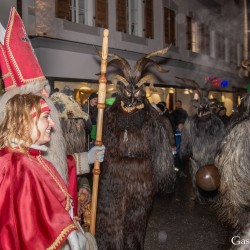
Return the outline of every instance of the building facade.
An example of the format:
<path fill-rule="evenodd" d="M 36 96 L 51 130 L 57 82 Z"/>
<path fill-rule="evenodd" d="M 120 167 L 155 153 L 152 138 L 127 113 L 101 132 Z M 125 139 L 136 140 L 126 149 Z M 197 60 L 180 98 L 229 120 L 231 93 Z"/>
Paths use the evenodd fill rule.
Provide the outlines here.
<path fill-rule="evenodd" d="M 19 0 L 3 0 L 0 4 L 1 23 L 6 27 L 11 6 L 15 6 L 21 15 L 39 61 L 44 72 L 53 87 L 62 88 L 66 85 L 75 92 L 75 96 L 82 101 L 87 94 L 97 89 L 98 75 L 101 66 L 95 49 L 101 49 L 102 39 L 102 32 L 104 28 L 109 28 L 109 51 L 125 58 L 133 65 L 135 61 L 145 54 L 166 47 L 171 42 L 172 46 L 170 52 L 163 58 L 158 58 L 164 67 L 171 71 L 166 74 L 157 75 L 157 80 L 154 91 L 147 90 L 147 95 L 152 102 L 163 100 L 167 101 L 170 109 L 174 108 L 174 99 L 182 99 L 187 106 L 195 91 L 191 86 L 185 86 L 176 77 L 188 78 L 195 81 L 202 87 L 207 79 L 214 79 L 214 88 L 210 98 L 216 98 L 231 110 L 246 87 L 248 79 L 244 71 L 239 68 L 244 55 L 244 8 L 243 1 L 229 0 L 138 0 Z M 113 85 L 108 88 L 110 93 L 115 90 Z"/>

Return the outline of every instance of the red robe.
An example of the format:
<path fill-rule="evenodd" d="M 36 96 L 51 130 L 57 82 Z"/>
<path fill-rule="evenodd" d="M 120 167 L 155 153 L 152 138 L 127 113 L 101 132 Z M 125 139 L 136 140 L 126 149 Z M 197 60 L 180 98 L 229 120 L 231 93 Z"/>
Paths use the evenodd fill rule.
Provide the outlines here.
<path fill-rule="evenodd" d="M 77 208 L 78 204 L 77 195 L 77 178 L 76 163 L 74 157 L 71 155 L 67 155 L 68 174 L 68 191 L 71 196 L 73 200 L 74 208 L 74 216 L 77 216 Z"/>
<path fill-rule="evenodd" d="M 63 181 L 52 164 L 41 157 L 40 151 L 34 149 L 30 149 L 27 155 L 17 152 L 12 152 L 7 147 L 0 151 L 0 188 L 1 192 L 0 197 L 0 250 L 25 250 L 34 249 L 38 250 L 51 249 L 59 249 L 66 240 L 70 232 L 77 229 L 74 225 L 68 211 L 70 207 L 71 198 Z"/>

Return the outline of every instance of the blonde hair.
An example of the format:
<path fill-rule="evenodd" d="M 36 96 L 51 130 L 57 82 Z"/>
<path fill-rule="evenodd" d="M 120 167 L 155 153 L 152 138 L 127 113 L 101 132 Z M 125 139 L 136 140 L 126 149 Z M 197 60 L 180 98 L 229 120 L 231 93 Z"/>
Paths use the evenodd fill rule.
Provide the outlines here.
<path fill-rule="evenodd" d="M 31 94 L 24 94 L 22 95 L 18 94 L 9 99 L 5 107 L 3 119 L 0 125 L 0 146 L 1 148 L 6 146 L 14 150 L 13 142 L 18 144 L 19 151 L 23 152 L 27 152 L 28 149 L 33 142 L 31 138 L 31 132 L 34 125 L 31 113 L 35 111 L 36 113 L 36 120 L 35 125 L 38 132 L 38 136 L 40 136 L 40 132 L 37 126 L 37 122 L 41 114 L 41 106 L 40 101 L 43 97 Z"/>

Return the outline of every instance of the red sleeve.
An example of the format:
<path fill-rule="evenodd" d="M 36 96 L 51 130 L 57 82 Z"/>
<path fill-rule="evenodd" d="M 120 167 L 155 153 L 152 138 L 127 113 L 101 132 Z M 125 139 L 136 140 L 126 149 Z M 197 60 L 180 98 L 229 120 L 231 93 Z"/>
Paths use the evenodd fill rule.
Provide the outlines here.
<path fill-rule="evenodd" d="M 51 174 L 40 165 L 32 161 L 26 157 L 8 157 L 6 155 L 0 158 L 0 183 L 1 194 L 0 199 L 0 249 L 9 250 L 13 250 L 34 249 L 34 245 L 37 250 L 52 249 L 60 249 L 61 245 L 65 242 L 69 233 L 76 229 L 68 212 L 65 208 L 65 194 L 58 186 L 51 176 Z"/>
<path fill-rule="evenodd" d="M 72 155 L 68 155 L 67 157 L 68 173 L 68 191 L 71 196 L 72 196 L 74 207 L 74 216 L 77 216 L 77 208 L 78 204 L 77 193 L 77 180 L 76 167 L 76 163 L 74 158 Z"/>

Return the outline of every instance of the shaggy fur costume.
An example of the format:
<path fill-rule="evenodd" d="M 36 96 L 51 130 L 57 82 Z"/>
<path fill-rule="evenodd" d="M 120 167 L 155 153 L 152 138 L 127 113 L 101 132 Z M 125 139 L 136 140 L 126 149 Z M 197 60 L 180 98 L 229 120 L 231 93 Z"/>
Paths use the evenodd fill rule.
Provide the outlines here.
<path fill-rule="evenodd" d="M 229 223 L 234 227 L 243 228 L 246 224 L 250 222 L 250 198 L 249 194 L 250 186 L 250 169 L 249 165 L 250 157 L 250 137 L 249 133 L 250 129 L 250 96 L 249 94 L 243 98 L 243 99 L 239 109 L 239 114 L 231 122 L 226 132 L 226 134 L 220 146 L 220 148 L 216 158 L 215 164 L 219 169 L 221 176 L 221 184 L 219 190 L 220 195 L 218 204 L 219 214 L 222 221 Z"/>
<path fill-rule="evenodd" d="M 173 159 L 169 142 L 166 128 L 162 119 L 149 103 L 146 99 L 144 108 L 132 113 L 127 113 L 122 110 L 120 97 L 118 96 L 115 103 L 106 111 L 104 118 L 104 127 L 103 142 L 106 147 L 105 158 L 101 171 L 98 201 L 98 205 L 96 229 L 96 237 L 99 249 L 104 250 L 135 250 L 144 249 L 144 241 L 148 219 L 153 202 L 154 196 L 158 190 L 167 191 L 173 191 L 175 176 L 173 165 Z"/>
<path fill-rule="evenodd" d="M 198 188 L 196 184 L 196 173 L 201 166 L 209 165 L 213 165 L 216 152 L 219 144 L 222 139 L 224 132 L 224 126 L 221 120 L 213 114 L 209 113 L 208 114 L 200 117 L 197 114 L 187 119 L 184 125 L 184 129 L 182 133 L 182 139 L 180 151 L 180 157 L 184 160 L 190 157 L 191 169 L 191 173 L 193 189 L 195 194 L 195 199 L 203 203 L 205 197 L 207 194 L 206 192 Z"/>
<path fill-rule="evenodd" d="M 86 137 L 85 134 L 85 127 L 84 120 L 82 119 L 61 119 L 61 124 L 65 139 L 67 143 L 66 142 L 67 148 L 67 155 L 71 155 L 75 153 L 85 152 Z"/>
<path fill-rule="evenodd" d="M 232 239 L 234 243 L 230 249 L 231 250 L 249 250 L 250 238 L 250 223 L 248 223 L 243 229 L 241 232 L 235 232 L 233 236 L 231 237 L 231 241 L 232 243 Z M 235 238 L 232 238 L 233 237 Z"/>

